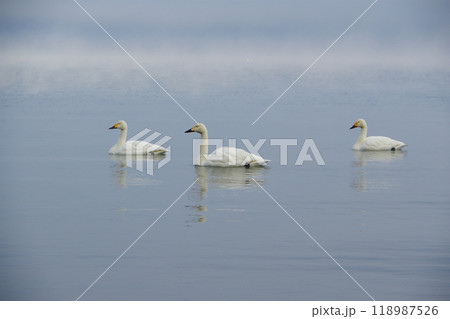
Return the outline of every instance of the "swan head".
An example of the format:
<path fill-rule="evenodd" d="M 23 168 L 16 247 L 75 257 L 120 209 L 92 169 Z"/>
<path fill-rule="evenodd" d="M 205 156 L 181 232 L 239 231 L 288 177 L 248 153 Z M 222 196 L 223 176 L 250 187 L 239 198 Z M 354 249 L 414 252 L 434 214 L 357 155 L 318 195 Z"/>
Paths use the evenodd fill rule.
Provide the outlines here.
<path fill-rule="evenodd" d="M 116 124 L 109 128 L 110 129 L 119 129 L 123 131 L 123 130 L 127 129 L 127 123 L 123 120 L 121 120 L 116 123 Z"/>
<path fill-rule="evenodd" d="M 364 119 L 358 119 L 350 129 L 353 129 L 357 127 L 363 128 L 367 126 L 367 125 Z"/>
<path fill-rule="evenodd" d="M 206 126 L 204 124 L 200 123 L 197 124 L 191 128 L 185 131 L 185 133 L 189 133 L 196 132 L 202 134 L 206 132 L 207 132 Z"/>

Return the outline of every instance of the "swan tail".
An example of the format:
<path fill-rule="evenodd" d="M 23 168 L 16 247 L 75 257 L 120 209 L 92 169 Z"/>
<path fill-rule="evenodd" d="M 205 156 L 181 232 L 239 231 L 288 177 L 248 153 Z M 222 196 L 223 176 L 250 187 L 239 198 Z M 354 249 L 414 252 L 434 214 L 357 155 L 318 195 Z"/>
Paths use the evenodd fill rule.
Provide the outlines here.
<path fill-rule="evenodd" d="M 168 151 L 165 149 L 158 149 L 153 151 L 149 152 L 152 154 L 164 154 Z"/>
<path fill-rule="evenodd" d="M 258 160 L 253 160 L 248 162 L 244 165 L 245 167 L 256 166 L 263 166 L 267 165 L 268 162 L 270 162 L 270 160 L 263 159 L 262 161 Z"/>
<path fill-rule="evenodd" d="M 401 150 L 405 147 L 409 145 L 406 144 L 402 144 L 391 148 L 392 151 L 399 150 Z"/>

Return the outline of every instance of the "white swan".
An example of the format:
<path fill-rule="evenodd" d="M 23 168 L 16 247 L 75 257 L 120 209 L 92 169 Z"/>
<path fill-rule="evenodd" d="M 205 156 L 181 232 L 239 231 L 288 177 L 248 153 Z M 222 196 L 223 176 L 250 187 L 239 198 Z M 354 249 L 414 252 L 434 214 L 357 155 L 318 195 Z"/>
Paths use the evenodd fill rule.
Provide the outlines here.
<path fill-rule="evenodd" d="M 353 129 L 357 127 L 361 127 L 361 133 L 355 144 L 353 146 L 353 150 L 370 151 L 379 151 L 392 150 L 390 151 L 400 150 L 407 145 L 400 141 L 394 140 L 388 137 L 380 136 L 373 136 L 367 137 L 367 122 L 363 119 L 358 119 L 355 123 L 350 129 Z"/>
<path fill-rule="evenodd" d="M 212 153 L 208 155 L 208 132 L 205 125 L 200 122 L 193 127 L 185 132 L 186 133 L 196 132 L 201 134 L 200 155 L 195 165 L 204 166 L 220 166 L 224 167 L 237 166 L 243 166 L 247 167 L 254 166 L 265 166 L 269 161 L 258 155 L 249 153 L 242 149 L 231 147 L 222 147 L 217 149 Z"/>
<path fill-rule="evenodd" d="M 133 154 L 133 155 L 156 154 L 163 154 L 169 151 L 165 148 L 156 144 L 152 144 L 144 141 L 126 141 L 128 128 L 127 123 L 123 120 L 121 120 L 108 129 L 120 129 L 121 133 L 117 143 L 109 149 L 109 154 L 120 155 Z"/>

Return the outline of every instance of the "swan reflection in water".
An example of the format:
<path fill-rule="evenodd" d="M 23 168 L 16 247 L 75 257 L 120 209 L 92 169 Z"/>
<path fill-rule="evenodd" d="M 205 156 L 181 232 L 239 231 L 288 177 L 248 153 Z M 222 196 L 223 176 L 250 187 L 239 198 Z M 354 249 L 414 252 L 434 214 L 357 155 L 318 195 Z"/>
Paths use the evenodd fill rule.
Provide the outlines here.
<path fill-rule="evenodd" d="M 194 210 L 196 212 L 195 213 L 190 220 L 186 221 L 187 225 L 188 226 L 192 226 L 192 224 L 197 223 L 201 223 L 206 222 L 207 219 L 206 216 L 202 213 L 207 211 L 207 206 L 202 204 L 198 204 L 200 205 L 195 205 L 187 206 L 190 208 Z"/>
<path fill-rule="evenodd" d="M 140 168 L 144 173 L 147 169 L 147 165 L 153 165 L 154 162 L 160 161 L 167 156 L 163 154 L 150 154 L 146 155 L 140 155 L 136 156 L 126 155 L 109 155 L 112 162 L 111 166 L 112 170 L 113 178 L 116 184 L 121 187 L 126 188 L 129 184 L 136 185 L 153 184 L 155 180 L 148 178 L 148 174 L 138 174 L 135 176 L 128 176 L 127 164 L 127 156 L 132 158 L 128 158 L 130 162 L 133 169 Z"/>
<path fill-rule="evenodd" d="M 248 168 L 242 167 L 217 167 L 195 166 L 195 169 L 199 180 L 198 180 L 197 184 L 199 187 L 200 194 L 203 198 L 208 191 L 208 187 L 210 184 L 213 188 L 232 189 L 241 189 L 257 186 L 254 180 L 261 184 L 264 183 L 263 174 L 267 168 L 261 167 L 252 167 Z"/>
<path fill-rule="evenodd" d="M 264 184 L 264 175 L 267 169 L 264 167 L 252 167 L 248 168 L 242 167 L 219 167 L 195 166 L 195 170 L 198 178 L 197 182 L 191 190 L 192 197 L 194 197 L 194 204 L 188 206 L 195 211 L 196 215 L 194 216 L 199 218 L 195 222 L 203 222 L 207 220 L 203 213 L 209 210 L 206 203 L 208 190 L 211 189 L 218 189 L 237 190 L 258 187 L 257 183 L 253 180 L 255 180 L 260 184 Z M 234 211 L 241 211 L 238 209 L 230 209 Z M 231 210 L 229 209 L 219 209 L 222 210 Z M 192 220 L 188 222 L 194 222 Z"/>
<path fill-rule="evenodd" d="M 407 153 L 403 151 L 398 152 L 390 151 L 354 151 L 355 160 L 353 162 L 354 172 L 353 180 L 351 184 L 351 187 L 360 191 L 366 191 L 372 189 L 390 189 L 396 186 L 396 181 L 395 175 L 389 174 L 389 176 L 385 175 L 380 175 L 368 177 L 366 166 L 381 167 L 387 167 L 402 159 Z"/>

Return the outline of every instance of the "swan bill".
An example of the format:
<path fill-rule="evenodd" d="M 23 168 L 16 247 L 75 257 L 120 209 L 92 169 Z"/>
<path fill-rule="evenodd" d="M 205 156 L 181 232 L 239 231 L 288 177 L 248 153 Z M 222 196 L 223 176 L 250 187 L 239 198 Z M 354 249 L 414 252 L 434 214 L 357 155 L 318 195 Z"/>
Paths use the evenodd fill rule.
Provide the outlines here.
<path fill-rule="evenodd" d="M 119 124 L 118 123 L 109 128 L 110 129 L 117 129 Z"/>
<path fill-rule="evenodd" d="M 356 123 L 351 127 L 350 128 L 350 129 L 354 129 L 354 128 L 358 127 L 358 123 Z"/>
<path fill-rule="evenodd" d="M 186 129 L 185 133 L 190 133 L 194 132 L 193 128 L 191 128 L 187 130 Z"/>

